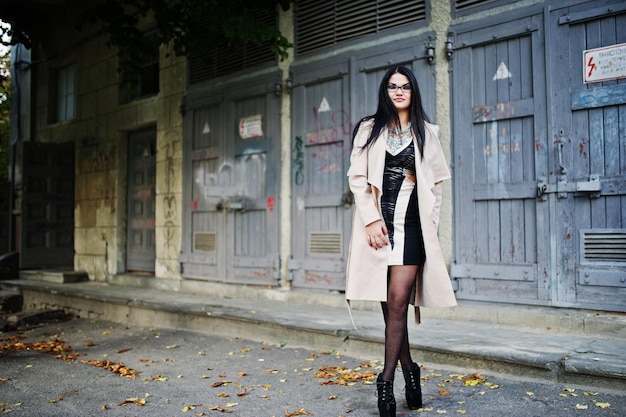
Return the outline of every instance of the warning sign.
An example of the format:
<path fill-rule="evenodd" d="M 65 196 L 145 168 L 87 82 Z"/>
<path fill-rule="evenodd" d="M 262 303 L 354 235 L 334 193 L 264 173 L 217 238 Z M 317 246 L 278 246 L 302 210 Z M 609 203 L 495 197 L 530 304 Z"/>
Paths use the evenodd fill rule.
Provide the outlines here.
<path fill-rule="evenodd" d="M 584 71 L 583 78 L 584 83 L 600 82 L 622 78 L 626 78 L 626 43 L 583 51 L 583 67 Z"/>
<path fill-rule="evenodd" d="M 258 137 L 263 136 L 262 123 L 262 115 L 260 114 L 241 118 L 239 124 L 239 134 L 241 139 L 246 139 Z"/>

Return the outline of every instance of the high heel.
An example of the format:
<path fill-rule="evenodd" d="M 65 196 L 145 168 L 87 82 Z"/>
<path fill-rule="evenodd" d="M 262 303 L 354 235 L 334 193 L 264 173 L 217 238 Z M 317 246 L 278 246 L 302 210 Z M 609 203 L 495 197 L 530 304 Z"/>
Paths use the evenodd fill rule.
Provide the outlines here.
<path fill-rule="evenodd" d="M 413 363 L 413 369 L 408 371 L 403 371 L 403 373 L 406 385 L 405 386 L 405 392 L 408 408 L 413 409 L 418 409 L 422 407 L 422 395 L 420 383 L 420 369 L 417 364 Z"/>
<path fill-rule="evenodd" d="M 378 401 L 378 406 L 380 417 L 396 417 L 396 404 L 394 395 L 393 390 L 393 380 L 389 381 L 383 381 L 380 373 L 376 381 Z"/>

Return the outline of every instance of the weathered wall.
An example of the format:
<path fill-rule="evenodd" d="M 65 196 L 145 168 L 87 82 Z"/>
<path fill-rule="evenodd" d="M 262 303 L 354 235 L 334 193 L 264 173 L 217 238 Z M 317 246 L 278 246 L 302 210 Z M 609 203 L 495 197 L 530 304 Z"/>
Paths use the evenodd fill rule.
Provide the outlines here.
<path fill-rule="evenodd" d="M 181 204 L 182 181 L 181 176 L 182 154 L 181 150 L 182 124 L 180 104 L 186 85 L 185 60 L 174 56 L 166 56 L 166 48 L 161 48 L 160 93 L 155 96 L 119 105 L 118 68 L 117 52 L 107 47 L 103 37 L 74 32 L 66 37 L 60 37 L 47 51 L 39 50 L 39 57 L 44 59 L 44 63 L 38 66 L 36 74 L 37 91 L 36 100 L 35 141 L 60 142 L 73 141 L 76 147 L 75 226 L 75 269 L 88 272 L 91 279 L 105 282 L 109 275 L 125 272 L 127 152 L 127 134 L 131 131 L 155 125 L 157 130 L 156 215 L 156 275 L 165 278 L 179 278 L 178 255 L 180 250 Z M 77 102 L 75 119 L 66 122 L 49 124 L 48 113 L 51 109 L 48 96 L 51 70 L 71 63 L 76 63 Z M 64 50 L 63 58 L 49 58 L 50 50 Z"/>

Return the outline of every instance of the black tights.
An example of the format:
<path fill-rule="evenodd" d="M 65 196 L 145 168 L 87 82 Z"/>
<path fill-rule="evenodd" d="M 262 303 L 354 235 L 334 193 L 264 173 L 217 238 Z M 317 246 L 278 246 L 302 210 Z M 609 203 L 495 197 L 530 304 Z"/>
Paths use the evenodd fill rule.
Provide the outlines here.
<path fill-rule="evenodd" d="M 411 357 L 408 337 L 407 314 L 410 299 L 415 287 L 416 275 L 419 267 L 415 265 L 403 265 L 401 266 L 391 266 L 389 270 L 387 302 L 381 302 L 385 324 L 385 359 L 382 380 L 387 381 L 393 380 L 398 360 L 400 361 L 403 370 L 411 371 L 413 362 Z"/>

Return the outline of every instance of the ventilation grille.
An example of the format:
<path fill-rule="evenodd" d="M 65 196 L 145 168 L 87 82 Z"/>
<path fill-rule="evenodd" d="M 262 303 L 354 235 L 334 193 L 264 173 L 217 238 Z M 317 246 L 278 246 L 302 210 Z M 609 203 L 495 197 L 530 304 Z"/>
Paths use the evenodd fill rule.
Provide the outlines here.
<path fill-rule="evenodd" d="M 626 262 L 626 229 L 609 230 L 605 230 L 581 231 L 581 236 L 582 260 L 589 262 Z"/>
<path fill-rule="evenodd" d="M 341 234 L 337 233 L 311 233 L 309 237 L 309 253 L 314 254 L 341 254 L 342 243 Z"/>
<path fill-rule="evenodd" d="M 235 46 L 224 43 L 217 45 L 214 47 L 212 56 L 208 59 L 204 57 L 190 55 L 188 60 L 189 76 L 189 83 L 194 84 L 261 64 L 275 62 L 277 59 L 277 54 L 270 49 L 269 43 L 256 44 L 249 42 L 242 45 Z M 267 25 L 277 25 L 277 20 L 276 16 L 270 16 L 264 13 L 255 13 L 257 21 Z M 211 24 L 209 18 L 202 18 L 203 23 L 207 25 Z"/>
<path fill-rule="evenodd" d="M 194 243 L 193 245 L 194 251 L 211 252 L 216 250 L 216 234 L 214 233 L 199 232 L 194 234 Z"/>
<path fill-rule="evenodd" d="M 303 53 L 334 45 L 343 41 L 360 37 L 403 25 L 426 20 L 425 0 L 407 2 L 403 0 L 359 0 L 355 1 L 335 0 L 320 1 L 316 0 L 301 0 L 297 2 L 296 15 L 296 45 L 298 53 Z"/>
<path fill-rule="evenodd" d="M 465 12 L 462 14 L 466 14 L 479 11 L 498 6 L 503 5 L 509 4 L 511 0 L 454 0 L 454 12 Z"/>

